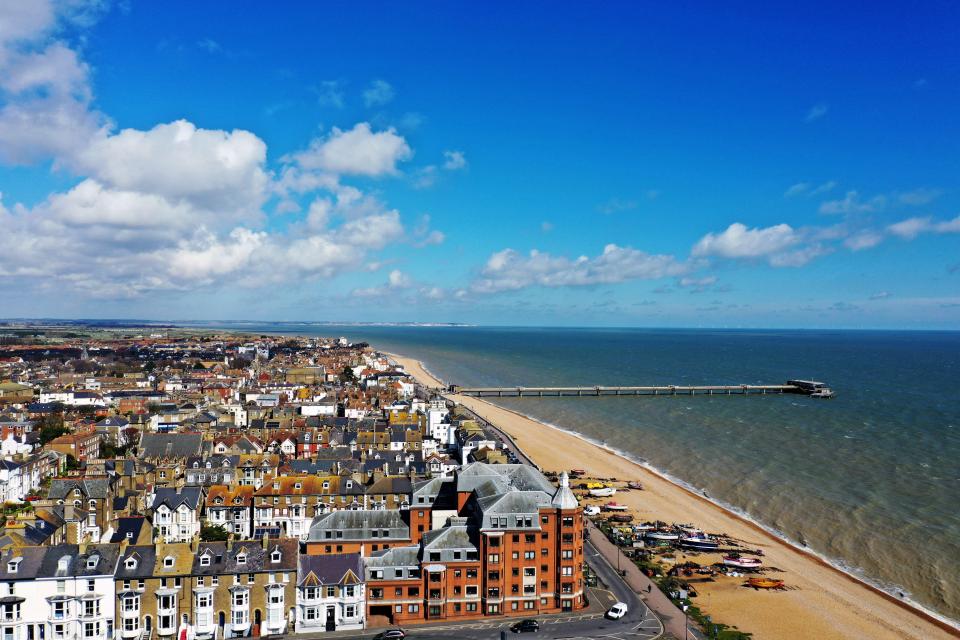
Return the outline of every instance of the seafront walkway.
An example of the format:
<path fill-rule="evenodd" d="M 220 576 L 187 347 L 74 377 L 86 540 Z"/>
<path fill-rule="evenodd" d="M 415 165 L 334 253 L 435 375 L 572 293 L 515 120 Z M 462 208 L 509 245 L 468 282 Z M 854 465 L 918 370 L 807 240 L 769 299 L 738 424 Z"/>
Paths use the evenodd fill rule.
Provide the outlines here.
<path fill-rule="evenodd" d="M 625 556 L 593 523 L 588 520 L 589 542 L 599 555 L 613 568 L 617 568 L 619 555 L 619 568 L 623 570 L 622 580 L 662 623 L 664 636 L 680 639 L 693 638 L 705 640 L 706 636 L 696 627 L 690 624 L 683 612 L 640 570 L 638 566 Z M 459 405 L 482 424 L 497 434 L 514 454 L 523 462 L 539 468 L 510 436 L 468 407 Z M 585 544 L 585 552 L 589 552 L 590 546 Z M 455 402 L 454 398 L 443 396 L 448 400 Z"/>

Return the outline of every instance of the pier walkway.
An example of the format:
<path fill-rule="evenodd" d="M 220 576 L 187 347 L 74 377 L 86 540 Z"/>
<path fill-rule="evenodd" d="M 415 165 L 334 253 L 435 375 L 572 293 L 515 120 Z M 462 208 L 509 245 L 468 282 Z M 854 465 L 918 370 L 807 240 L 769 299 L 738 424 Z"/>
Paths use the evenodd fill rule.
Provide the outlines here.
<path fill-rule="evenodd" d="M 810 394 L 807 390 L 800 386 L 791 384 L 765 385 L 742 385 L 707 385 L 685 386 L 674 385 L 652 386 L 588 386 L 566 387 L 467 387 L 451 386 L 447 391 L 473 397 L 518 397 L 602 396 L 717 395 L 755 395 L 792 393 L 801 394 Z"/>

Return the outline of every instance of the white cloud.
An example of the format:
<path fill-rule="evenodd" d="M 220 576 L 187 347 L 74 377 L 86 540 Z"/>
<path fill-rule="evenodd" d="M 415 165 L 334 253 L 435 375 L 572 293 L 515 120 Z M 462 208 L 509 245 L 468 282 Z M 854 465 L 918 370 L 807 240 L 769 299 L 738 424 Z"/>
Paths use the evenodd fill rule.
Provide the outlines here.
<path fill-rule="evenodd" d="M 862 200 L 856 190 L 851 190 L 846 193 L 843 199 L 828 201 L 822 203 L 819 209 L 820 213 L 825 214 L 856 214 L 876 211 L 884 207 L 887 201 L 886 197 L 882 195 L 878 195 L 866 201 Z"/>
<path fill-rule="evenodd" d="M 844 245 L 849 249 L 853 251 L 858 251 L 871 248 L 881 243 L 884 238 L 883 234 L 871 229 L 865 229 L 847 237 L 844 241 Z"/>
<path fill-rule="evenodd" d="M 414 246 L 419 247 L 442 244 L 446 237 L 444 233 L 438 230 L 431 230 L 430 225 L 431 217 L 425 213 L 421 217 L 417 225 L 413 230 L 412 235 Z"/>
<path fill-rule="evenodd" d="M 386 104 L 393 100 L 394 96 L 394 89 L 389 83 L 381 79 L 374 79 L 363 93 L 363 99 L 366 107 L 381 106 Z"/>
<path fill-rule="evenodd" d="M 413 153 L 405 139 L 392 128 L 377 132 L 373 132 L 369 123 L 363 122 L 357 124 L 351 129 L 345 131 L 334 127 L 329 136 L 313 140 L 307 150 L 295 154 L 291 157 L 305 170 L 321 170 L 340 175 L 383 176 L 397 173 L 397 163 L 411 158 Z"/>
<path fill-rule="evenodd" d="M 516 290 L 532 286 L 559 287 L 617 283 L 630 280 L 653 279 L 682 275 L 689 268 L 669 255 L 653 255 L 631 248 L 608 244 L 600 255 L 593 258 L 583 256 L 573 259 L 561 256 L 554 256 L 534 250 L 524 256 L 512 249 L 505 249 L 490 256 L 479 277 L 470 287 L 475 293 L 488 293 Z"/>
<path fill-rule="evenodd" d="M 726 258 L 757 258 L 775 255 L 798 243 L 800 239 L 796 231 L 786 223 L 764 228 L 748 228 L 741 223 L 733 223 L 724 231 L 718 234 L 709 233 L 698 241 L 692 251 L 692 255 L 700 257 L 716 256 Z"/>
<path fill-rule="evenodd" d="M 125 129 L 114 135 L 98 139 L 80 154 L 75 163 L 84 173 L 118 189 L 160 194 L 172 200 L 186 200 L 195 206 L 231 217 L 245 217 L 258 210 L 266 198 L 269 179 L 264 169 L 267 145 L 254 134 L 241 130 L 229 131 L 199 129 L 183 119 L 172 123 L 158 125 L 147 131 Z"/>
<path fill-rule="evenodd" d="M 835 181 L 829 181 L 816 185 L 806 182 L 801 182 L 790 186 L 784 194 L 784 197 L 789 198 L 802 196 L 813 197 L 830 191 L 838 185 Z"/>
<path fill-rule="evenodd" d="M 444 158 L 443 168 L 447 170 L 459 170 L 465 168 L 467 164 L 464 152 L 455 150 L 447 150 L 443 152 Z"/>
<path fill-rule="evenodd" d="M 341 82 L 337 80 L 322 81 L 320 85 L 314 88 L 314 92 L 317 96 L 317 101 L 320 106 L 328 106 L 338 108 L 343 108 L 344 104 L 344 95 L 343 86 Z"/>
<path fill-rule="evenodd" d="M 828 104 L 820 102 L 811 107 L 803 120 L 808 123 L 815 121 L 825 116 L 828 111 Z"/>
<path fill-rule="evenodd" d="M 905 239 L 913 239 L 921 233 L 929 231 L 933 229 L 932 219 L 928 217 L 912 217 L 890 225 L 886 229 L 892 234 Z"/>
<path fill-rule="evenodd" d="M 960 215 L 950 220 L 942 221 L 935 221 L 930 217 L 912 217 L 890 225 L 886 228 L 890 233 L 904 239 L 911 240 L 923 233 L 933 233 L 937 234 L 956 233 L 960 233 Z"/>

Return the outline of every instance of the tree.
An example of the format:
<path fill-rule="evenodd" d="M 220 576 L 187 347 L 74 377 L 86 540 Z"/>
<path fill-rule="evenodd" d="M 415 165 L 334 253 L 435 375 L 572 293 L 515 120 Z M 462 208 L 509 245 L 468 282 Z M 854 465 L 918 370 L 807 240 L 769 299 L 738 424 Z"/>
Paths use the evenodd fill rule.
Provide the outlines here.
<path fill-rule="evenodd" d="M 80 469 L 81 465 L 75 457 L 70 454 L 67 454 L 66 465 L 66 471 L 76 470 Z"/>
<path fill-rule="evenodd" d="M 356 377 L 353 371 L 349 366 L 345 366 L 339 377 L 341 382 L 345 383 L 349 382 L 352 383 L 356 383 Z"/>
<path fill-rule="evenodd" d="M 221 525 L 212 525 L 205 523 L 201 524 L 200 536 L 200 540 L 204 542 L 225 541 L 228 539 L 229 535 L 228 531 Z"/>
<path fill-rule="evenodd" d="M 35 426 L 39 432 L 40 445 L 43 445 L 60 436 L 69 433 L 69 429 L 64 426 L 62 414 L 51 414 L 40 419 Z"/>

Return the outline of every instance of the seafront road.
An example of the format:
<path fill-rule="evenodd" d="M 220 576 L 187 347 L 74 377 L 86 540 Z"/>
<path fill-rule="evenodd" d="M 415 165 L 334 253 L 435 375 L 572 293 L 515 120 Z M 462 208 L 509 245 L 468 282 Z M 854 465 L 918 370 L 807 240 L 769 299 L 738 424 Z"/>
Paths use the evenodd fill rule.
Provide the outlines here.
<path fill-rule="evenodd" d="M 587 529 L 590 536 L 584 547 L 588 562 L 601 579 L 617 593 L 617 584 L 623 587 L 620 599 L 631 606 L 631 614 L 634 607 L 632 601 L 625 598 L 625 593 L 631 594 L 649 614 L 661 624 L 663 637 L 704 639 L 705 635 L 687 620 L 682 611 L 631 561 L 588 520 Z M 520 461 L 539 468 L 516 444 L 510 436 L 464 405 L 459 405 L 482 425 L 499 436 L 508 450 L 512 451 Z M 619 566 L 625 572 L 622 579 L 612 567 Z M 586 637 L 614 637 L 600 634 Z M 453 398 L 444 396 L 448 401 L 455 402 Z"/>

